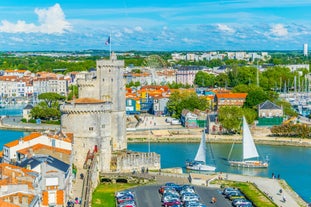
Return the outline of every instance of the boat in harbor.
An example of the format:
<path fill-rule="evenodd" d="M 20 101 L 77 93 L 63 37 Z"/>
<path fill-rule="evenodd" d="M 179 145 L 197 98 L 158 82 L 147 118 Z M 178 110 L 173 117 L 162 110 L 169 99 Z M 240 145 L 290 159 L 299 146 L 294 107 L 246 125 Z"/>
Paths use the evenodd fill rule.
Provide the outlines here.
<path fill-rule="evenodd" d="M 247 122 L 245 117 L 243 115 L 243 127 L 242 146 L 243 151 L 242 156 L 242 160 L 230 160 L 230 157 L 233 149 L 234 143 L 232 146 L 228 157 L 228 161 L 231 167 L 232 166 L 238 167 L 253 168 L 267 168 L 270 164 L 266 161 L 259 160 L 260 156 L 258 152 L 252 136 Z"/>
<path fill-rule="evenodd" d="M 195 157 L 194 160 L 189 161 L 188 159 L 186 162 L 186 169 L 190 170 L 199 171 L 215 171 L 216 169 L 215 165 L 207 165 L 206 162 L 206 150 L 207 152 L 206 143 L 206 139 L 205 130 L 202 130 L 202 135 L 199 147 Z"/>

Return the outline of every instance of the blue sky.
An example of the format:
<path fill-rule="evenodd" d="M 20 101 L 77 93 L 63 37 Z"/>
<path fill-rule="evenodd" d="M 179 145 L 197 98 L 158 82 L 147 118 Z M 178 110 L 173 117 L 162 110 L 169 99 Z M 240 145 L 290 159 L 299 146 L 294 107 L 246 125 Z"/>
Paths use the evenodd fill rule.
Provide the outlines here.
<path fill-rule="evenodd" d="M 116 0 L 112 1 L 94 0 L 83 1 L 79 0 L 61 0 L 57 1 L 37 0 L 24 1 L 18 0 L 7 0 L 0 3 L 0 51 L 66 50 L 109 49 L 105 42 L 111 32 L 111 50 L 125 51 L 134 50 L 177 51 L 187 51 L 242 50 L 302 50 L 304 42 L 311 45 L 311 0 L 305 0 L 200 0 L 159 0 L 155 1 L 129 0 Z"/>

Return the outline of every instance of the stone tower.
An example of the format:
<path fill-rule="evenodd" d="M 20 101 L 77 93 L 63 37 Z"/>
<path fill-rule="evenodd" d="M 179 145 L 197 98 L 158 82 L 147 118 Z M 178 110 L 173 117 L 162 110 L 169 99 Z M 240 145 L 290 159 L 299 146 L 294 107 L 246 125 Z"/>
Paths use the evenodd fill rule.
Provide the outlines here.
<path fill-rule="evenodd" d="M 99 60 L 96 62 L 97 66 L 96 74 L 86 73 L 83 78 L 77 80 L 79 91 L 79 98 L 69 103 L 67 103 L 61 107 L 62 115 L 61 121 L 62 123 L 62 130 L 66 132 L 74 132 L 74 162 L 82 168 L 88 152 L 92 152 L 96 149 L 100 154 L 100 171 L 109 171 L 110 167 L 111 155 L 113 151 L 123 150 L 127 149 L 126 130 L 125 103 L 125 86 L 123 76 L 124 61 L 117 60 L 117 56 L 113 53 L 109 60 Z"/>
<path fill-rule="evenodd" d="M 77 81 L 79 92 L 79 99 L 74 100 L 61 106 L 62 117 L 61 115 L 62 132 L 70 132 L 74 133 L 74 141 L 73 150 L 74 162 L 78 167 L 82 168 L 86 162 L 87 158 L 88 152 L 97 152 L 97 169 L 101 172 L 130 172 L 134 170 L 139 170 L 142 166 L 151 169 L 160 169 L 160 156 L 155 153 L 137 153 L 127 151 L 126 126 L 125 93 L 125 85 L 123 75 L 124 61 L 118 60 L 113 52 L 109 60 L 98 60 L 96 63 L 96 73 L 82 73 Z"/>

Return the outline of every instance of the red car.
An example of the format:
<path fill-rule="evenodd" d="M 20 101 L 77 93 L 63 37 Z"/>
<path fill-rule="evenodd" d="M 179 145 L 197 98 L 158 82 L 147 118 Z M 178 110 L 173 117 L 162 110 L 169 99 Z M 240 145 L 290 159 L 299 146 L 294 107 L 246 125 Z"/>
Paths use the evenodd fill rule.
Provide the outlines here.
<path fill-rule="evenodd" d="M 181 207 L 182 205 L 183 204 L 179 201 L 175 200 L 170 200 L 172 201 L 167 201 L 162 204 L 162 206 L 167 207 L 168 207 L 175 206 L 173 207 L 180 206 Z"/>

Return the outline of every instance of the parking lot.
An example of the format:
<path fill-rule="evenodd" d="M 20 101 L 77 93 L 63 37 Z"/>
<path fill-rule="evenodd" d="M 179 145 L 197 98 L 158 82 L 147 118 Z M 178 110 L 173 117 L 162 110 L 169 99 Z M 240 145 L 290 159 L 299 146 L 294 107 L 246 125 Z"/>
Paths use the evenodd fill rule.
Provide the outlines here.
<path fill-rule="evenodd" d="M 137 207 L 161 207 L 161 195 L 158 191 L 161 186 L 162 185 L 148 185 L 146 186 L 142 186 L 131 189 L 135 194 L 136 199 Z M 217 188 L 213 188 L 200 186 L 194 186 L 196 193 L 199 194 L 201 202 L 208 206 L 223 207 L 228 207 L 232 206 L 230 201 L 226 199 L 225 198 L 221 193 L 221 190 Z M 216 203 L 212 204 L 211 201 L 212 197 L 216 197 L 217 201 Z"/>

